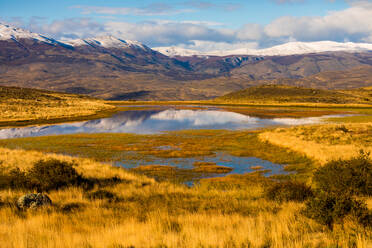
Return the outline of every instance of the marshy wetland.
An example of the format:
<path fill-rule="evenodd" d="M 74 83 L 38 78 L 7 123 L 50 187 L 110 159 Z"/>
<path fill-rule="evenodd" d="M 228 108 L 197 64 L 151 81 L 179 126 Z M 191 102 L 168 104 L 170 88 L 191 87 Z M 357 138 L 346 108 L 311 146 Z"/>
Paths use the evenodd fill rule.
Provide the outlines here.
<path fill-rule="evenodd" d="M 317 186 L 313 181 L 313 174 L 327 162 L 339 158 L 329 152 L 334 144 L 349 145 L 342 151 L 343 159 L 356 157 L 360 148 L 368 152 L 370 148 L 370 122 L 354 123 L 353 118 L 369 118 L 369 108 L 325 108 L 287 107 L 184 105 L 167 106 L 154 104 L 136 106 L 128 104 L 119 108 L 113 116 L 100 119 L 50 125 L 4 128 L 0 130 L 0 163 L 2 167 L 0 178 L 14 178 L 21 182 L 18 187 L 1 185 L 0 198 L 0 216 L 4 220 L 0 225 L 0 239 L 14 244 L 7 247 L 264 247 L 369 247 L 372 231 L 351 214 L 332 219 L 330 227 L 303 211 L 308 210 Z M 54 159 L 71 163 L 84 180 L 91 182 L 89 187 L 73 184 L 47 191 L 54 204 L 45 210 L 21 211 L 14 206 L 15 199 L 33 189 L 26 179 L 35 164 L 41 159 L 47 161 Z M 371 208 L 371 196 L 359 196 Z M 26 235 L 14 235 L 10 233 L 26 233 Z M 12 170 L 18 167 L 20 172 Z"/>
<path fill-rule="evenodd" d="M 266 151 L 275 150 L 266 144 L 259 149 L 258 140 L 256 131 L 265 128 L 280 127 L 322 123 L 329 118 L 345 117 L 352 114 L 334 110 L 306 110 L 299 108 L 288 109 L 284 108 L 221 107 L 217 106 L 189 105 L 184 106 L 180 105 L 134 105 L 124 106 L 123 110 L 110 117 L 86 121 L 60 124 L 9 128 L 0 129 L 0 144 L 12 148 L 19 147 L 47 152 L 61 153 L 75 156 L 92 157 L 105 162 L 113 162 L 115 166 L 123 167 L 159 179 L 164 179 L 189 183 L 198 179 L 231 174 L 243 174 L 253 172 L 260 172 L 267 176 L 280 175 L 288 175 L 292 161 L 275 158 L 265 155 Z M 277 149 L 271 153 L 277 154 L 281 152 Z M 298 162 L 294 157 L 290 159 Z"/>

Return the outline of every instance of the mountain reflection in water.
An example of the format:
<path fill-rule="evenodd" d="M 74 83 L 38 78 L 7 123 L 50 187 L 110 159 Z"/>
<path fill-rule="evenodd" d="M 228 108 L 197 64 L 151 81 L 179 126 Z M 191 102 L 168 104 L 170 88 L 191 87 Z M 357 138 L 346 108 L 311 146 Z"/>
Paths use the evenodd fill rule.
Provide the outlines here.
<path fill-rule="evenodd" d="M 19 128 L 10 128 L 0 130 L 0 139 L 23 137 L 28 137 L 52 135 L 83 133 L 126 133 L 149 134 L 158 133 L 164 131 L 172 131 L 188 129 L 227 129 L 231 130 L 246 129 L 255 129 L 267 126 L 276 125 L 291 125 L 308 124 L 320 122 L 324 117 L 290 118 L 282 118 L 266 119 L 249 116 L 224 110 L 219 110 L 215 108 L 209 108 L 193 110 L 185 109 L 174 109 L 170 107 L 158 110 L 135 110 L 119 112 L 112 117 L 94 120 L 80 122 L 40 126 L 34 126 Z M 326 116 L 327 118 L 332 116 Z"/>

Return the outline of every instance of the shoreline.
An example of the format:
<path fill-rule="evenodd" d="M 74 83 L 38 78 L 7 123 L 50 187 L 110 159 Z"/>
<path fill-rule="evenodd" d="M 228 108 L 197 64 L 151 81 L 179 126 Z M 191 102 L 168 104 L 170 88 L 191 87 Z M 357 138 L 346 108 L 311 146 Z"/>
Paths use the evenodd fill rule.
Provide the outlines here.
<path fill-rule="evenodd" d="M 0 129 L 10 128 L 21 127 L 25 127 L 37 125 L 61 124 L 74 122 L 85 121 L 109 117 L 121 111 L 120 107 L 115 107 L 111 109 L 106 109 L 97 111 L 95 114 L 87 115 L 76 116 L 45 119 L 26 120 L 10 121 L 1 121 L 0 124 Z"/>

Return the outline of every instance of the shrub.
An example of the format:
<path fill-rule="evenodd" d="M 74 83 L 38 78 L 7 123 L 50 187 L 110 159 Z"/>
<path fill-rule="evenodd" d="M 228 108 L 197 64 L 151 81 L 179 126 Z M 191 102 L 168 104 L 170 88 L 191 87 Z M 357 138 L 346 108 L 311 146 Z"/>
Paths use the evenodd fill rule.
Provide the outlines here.
<path fill-rule="evenodd" d="M 302 202 L 304 201 L 313 195 L 313 193 L 310 187 L 303 183 L 291 181 L 287 181 L 287 182 L 276 183 L 267 188 L 266 194 L 267 198 L 271 200 L 280 201 L 278 202 L 287 201 L 295 201 Z"/>
<path fill-rule="evenodd" d="M 39 191 L 47 191 L 64 187 L 71 186 L 76 186 L 84 184 L 87 180 L 82 177 L 75 169 L 73 164 L 67 162 L 61 161 L 54 159 L 48 160 L 41 160 L 35 163 L 33 167 L 29 171 L 27 174 L 31 184 L 31 188 L 37 189 Z"/>
<path fill-rule="evenodd" d="M 9 171 L 10 172 L 5 172 L 5 170 L 1 170 L 0 173 L 0 188 L 7 188 L 18 189 L 25 188 L 29 187 L 30 183 L 28 178 L 25 172 L 22 171 L 18 168 L 16 168 Z"/>
<path fill-rule="evenodd" d="M 96 190 L 98 191 L 91 192 L 86 194 L 86 197 L 92 200 L 100 199 L 101 200 L 117 201 L 119 199 L 117 195 L 109 191 L 105 190 Z"/>
<path fill-rule="evenodd" d="M 361 153 L 358 157 L 348 160 L 339 160 L 330 162 L 316 171 L 313 179 L 320 190 L 331 193 L 337 194 L 368 195 L 372 195 L 372 162 L 369 158 L 369 154 L 367 154 L 361 151 Z"/>
<path fill-rule="evenodd" d="M 63 204 L 63 205 L 59 207 L 59 210 L 64 213 L 71 213 L 81 210 L 84 206 L 83 204 L 79 203 L 66 203 L 68 204 Z"/>
<path fill-rule="evenodd" d="M 370 211 L 367 207 L 365 203 L 352 198 L 351 196 L 342 195 L 335 196 L 337 195 L 322 192 L 318 192 L 313 198 L 306 202 L 306 206 L 304 210 L 304 214 L 308 217 L 313 219 L 319 223 L 325 225 L 332 230 L 334 223 L 341 223 L 345 217 L 350 215 L 357 219 L 359 223 L 365 226 L 372 226 L 372 215 Z"/>

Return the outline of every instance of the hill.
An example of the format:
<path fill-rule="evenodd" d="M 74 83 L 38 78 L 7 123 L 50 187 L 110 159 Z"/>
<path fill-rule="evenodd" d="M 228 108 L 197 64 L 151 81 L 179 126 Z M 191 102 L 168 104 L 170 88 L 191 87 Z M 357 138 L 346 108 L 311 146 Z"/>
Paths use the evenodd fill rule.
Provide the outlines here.
<path fill-rule="evenodd" d="M 218 102 L 246 102 L 269 103 L 273 102 L 278 103 L 316 103 L 339 104 L 354 104 L 361 103 L 372 104 L 372 98 L 371 91 L 365 89 L 342 91 L 307 88 L 283 85 L 262 85 L 260 86 L 254 86 L 243 90 L 237 91 L 215 99 Z"/>
<path fill-rule="evenodd" d="M 94 99 L 89 97 L 70 94 L 65 94 L 41 90 L 15 87 L 4 87 L 0 86 L 0 126 L 14 126 L 18 125 L 48 123 L 68 121 L 78 120 L 93 117 L 98 117 L 114 111 L 115 107 L 104 103 L 102 100 Z"/>

